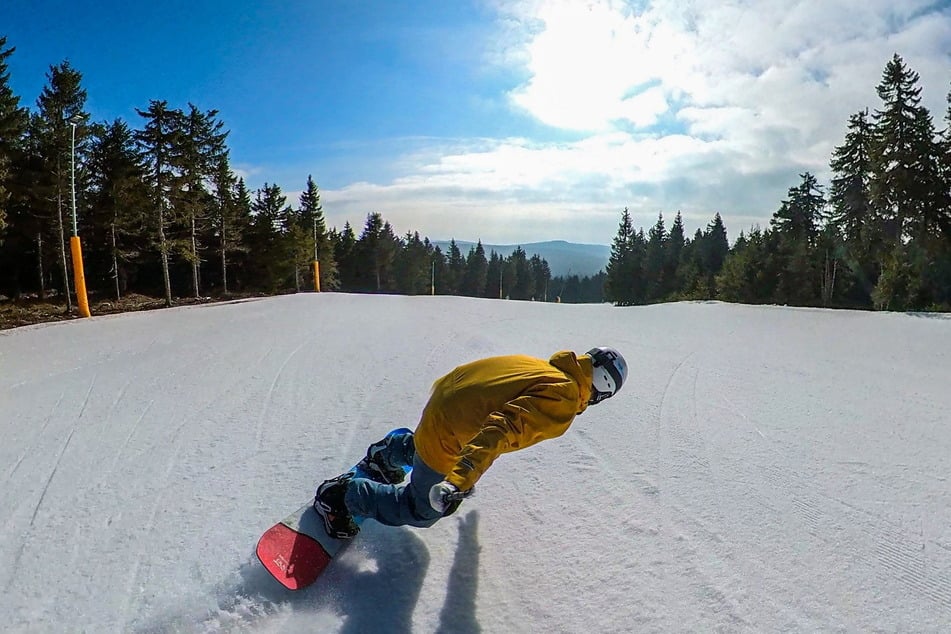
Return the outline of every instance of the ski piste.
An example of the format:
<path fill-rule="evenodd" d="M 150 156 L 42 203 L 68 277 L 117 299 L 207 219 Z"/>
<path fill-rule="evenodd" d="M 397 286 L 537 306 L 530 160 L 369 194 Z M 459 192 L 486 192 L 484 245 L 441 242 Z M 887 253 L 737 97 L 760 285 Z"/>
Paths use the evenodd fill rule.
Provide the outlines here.
<path fill-rule="evenodd" d="M 338 553 L 356 538 L 343 540 L 332 537 L 326 532 L 322 519 L 315 510 L 312 500 L 267 530 L 257 542 L 256 554 L 262 565 L 277 581 L 290 590 L 298 590 L 313 584 Z M 357 465 L 348 469 L 358 478 L 370 478 L 369 474 Z M 354 523 L 361 525 L 367 518 L 354 515 Z M 404 470 L 408 475 L 412 468 L 404 465 Z M 404 430 L 393 430 L 390 434 Z"/>

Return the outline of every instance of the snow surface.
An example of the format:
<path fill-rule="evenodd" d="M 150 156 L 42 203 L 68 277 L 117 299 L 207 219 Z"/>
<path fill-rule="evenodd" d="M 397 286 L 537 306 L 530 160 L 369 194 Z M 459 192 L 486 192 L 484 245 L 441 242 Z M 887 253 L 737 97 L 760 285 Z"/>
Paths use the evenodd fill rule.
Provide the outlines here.
<path fill-rule="evenodd" d="M 951 317 L 688 303 L 622 309 L 604 305 L 563 305 L 452 298 L 312 294 L 87 319 L 0 332 L 0 629 L 6 631 L 167 632 L 580 632 L 951 631 Z M 254 560 L 253 548 L 259 534 L 310 497 L 315 484 L 353 464 L 370 444 L 396 425 L 414 426 L 433 380 L 461 362 L 499 353 L 549 354 L 601 344 L 617 346 L 629 359 L 631 379 L 621 394 L 581 415 L 564 437 L 500 458 L 459 512 L 428 530 L 384 527 L 372 522 L 314 586 L 297 594 L 281 589 Z"/>

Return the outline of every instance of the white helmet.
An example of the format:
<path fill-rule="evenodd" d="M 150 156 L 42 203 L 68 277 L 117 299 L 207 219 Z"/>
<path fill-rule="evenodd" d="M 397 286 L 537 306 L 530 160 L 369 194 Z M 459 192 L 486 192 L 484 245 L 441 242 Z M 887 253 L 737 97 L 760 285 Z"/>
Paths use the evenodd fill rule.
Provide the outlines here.
<path fill-rule="evenodd" d="M 627 377 L 628 367 L 624 358 L 617 350 L 607 347 L 598 347 L 590 350 L 586 353 L 592 360 L 593 368 L 592 393 L 588 404 L 596 404 L 616 394 L 625 382 Z"/>

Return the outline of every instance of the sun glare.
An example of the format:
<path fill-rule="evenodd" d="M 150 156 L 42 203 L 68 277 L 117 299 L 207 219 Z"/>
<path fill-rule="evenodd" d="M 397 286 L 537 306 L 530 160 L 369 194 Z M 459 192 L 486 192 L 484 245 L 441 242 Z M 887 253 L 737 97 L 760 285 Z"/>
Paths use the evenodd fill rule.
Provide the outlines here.
<path fill-rule="evenodd" d="M 545 26 L 528 46 L 528 68 L 532 75 L 529 82 L 511 95 L 514 102 L 548 125 L 566 129 L 594 131 L 608 129 L 614 120 L 622 119 L 638 125 L 650 125 L 666 108 L 666 100 L 656 87 L 646 99 L 640 99 L 639 89 L 657 77 L 657 70 L 644 63 L 650 56 L 647 48 L 646 33 L 637 16 L 625 14 L 609 6 L 595 3 L 555 3 L 540 8 L 537 17 Z"/>

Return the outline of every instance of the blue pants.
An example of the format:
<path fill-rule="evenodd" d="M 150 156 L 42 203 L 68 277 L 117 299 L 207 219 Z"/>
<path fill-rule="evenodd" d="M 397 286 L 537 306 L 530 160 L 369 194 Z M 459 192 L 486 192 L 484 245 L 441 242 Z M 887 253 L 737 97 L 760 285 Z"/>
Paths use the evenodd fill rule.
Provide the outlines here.
<path fill-rule="evenodd" d="M 394 526 L 408 525 L 423 528 L 431 526 L 444 515 L 430 507 L 428 496 L 431 487 L 444 479 L 444 475 L 436 472 L 424 463 L 416 453 L 412 432 L 394 437 L 384 450 L 384 459 L 393 466 L 413 465 L 408 481 L 395 485 L 378 483 L 362 477 L 350 480 L 345 497 L 346 508 L 354 515 L 372 518 L 385 525 Z"/>

